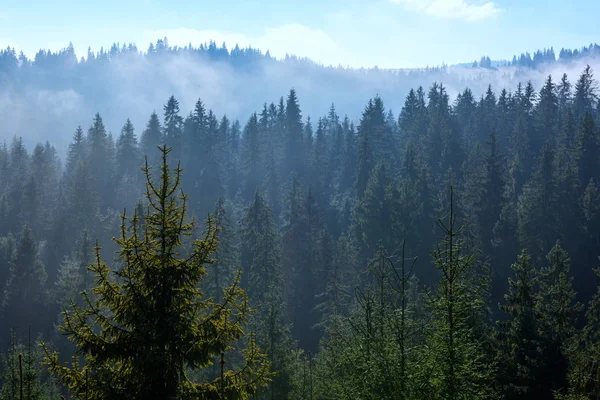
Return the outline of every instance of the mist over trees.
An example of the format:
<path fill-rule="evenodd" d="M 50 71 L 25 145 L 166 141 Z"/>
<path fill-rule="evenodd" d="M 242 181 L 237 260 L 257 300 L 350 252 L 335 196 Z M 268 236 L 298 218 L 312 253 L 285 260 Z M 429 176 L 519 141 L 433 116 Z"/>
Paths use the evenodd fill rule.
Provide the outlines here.
<path fill-rule="evenodd" d="M 88 49 L 87 54 L 75 54 L 72 45 L 58 52 L 41 50 L 31 59 L 11 48 L 0 51 L 0 117 L 3 123 L 0 129 L 0 140 L 10 141 L 14 135 L 23 137 L 27 146 L 33 146 L 39 141 L 49 140 L 64 157 L 74 125 L 87 125 L 90 117 L 99 111 L 108 130 L 116 137 L 125 119 L 130 118 L 134 126 L 139 127 L 147 122 L 147 109 L 160 113 L 165 99 L 173 95 L 183 104 L 194 104 L 198 97 L 206 99 L 217 114 L 241 120 L 261 108 L 263 102 L 277 99 L 291 87 L 302 93 L 304 114 L 316 117 L 333 102 L 340 115 L 347 115 L 356 125 L 366 99 L 380 95 L 386 102 L 386 107 L 398 113 L 409 90 L 421 86 L 428 88 L 435 82 L 443 82 L 449 95 L 454 98 L 468 85 L 477 99 L 490 86 L 498 93 L 502 88 L 515 87 L 518 82 L 532 81 L 539 88 L 549 73 L 558 79 L 564 72 L 575 77 L 588 63 L 597 70 L 600 66 L 597 47 L 591 45 L 582 49 L 557 51 L 558 61 L 551 61 L 546 50 L 523 55 L 514 62 L 510 60 L 492 60 L 474 69 L 468 64 L 464 66 L 433 66 L 414 70 L 355 69 L 344 66 L 326 66 L 292 56 L 278 60 L 256 49 L 211 43 L 181 47 L 171 46 L 166 38 L 141 49 L 134 44 L 114 44 L 108 49 Z M 540 58 L 538 52 L 547 56 Z"/>
<path fill-rule="evenodd" d="M 234 399 L 591 399 L 599 398 L 600 332 L 599 304 L 600 208 L 600 104 L 593 66 L 556 61 L 545 63 L 560 72 L 554 75 L 535 68 L 477 72 L 468 80 L 462 69 L 440 68 L 400 75 L 389 71 L 361 71 L 322 67 L 305 60 L 276 61 L 253 50 L 172 49 L 162 40 L 143 56 L 131 45 L 78 62 L 70 50 L 16 63 L 11 76 L 18 85 L 11 102 L 36 85 L 55 85 L 54 91 L 82 72 L 99 78 L 74 82 L 95 95 L 84 123 L 70 125 L 67 151 L 58 150 L 56 124 L 38 132 L 41 142 L 30 146 L 18 132 L 0 149 L 0 322 L 0 350 L 3 354 L 0 398 L 58 399 L 60 394 L 77 399 L 167 398 Z M 161 80 L 179 62 L 220 56 L 222 60 L 196 61 L 188 66 L 218 65 L 239 79 L 251 77 L 245 90 L 256 98 L 227 114 L 220 108 L 233 94 L 179 95 L 175 89 L 163 95 L 158 106 L 150 99 L 174 88 Z M 390 76 L 408 88 L 399 100 L 393 84 L 385 92 L 365 95 L 357 112 L 348 114 L 335 100 L 346 96 L 346 108 L 361 91 L 339 91 L 315 100 L 318 82 L 313 74 L 340 78 L 331 85 L 342 85 L 359 76 L 366 89 L 374 76 L 384 86 Z M 277 96 L 256 99 L 262 79 L 270 91 L 269 74 L 286 68 L 295 76 Z M 137 102 L 126 94 L 144 78 L 146 86 L 135 95 L 153 94 L 135 106 L 141 122 L 109 99 Z M 145 65 L 133 81 L 111 73 L 134 62 Z M 119 130 L 109 130 L 106 115 L 120 119 Z M 452 90 L 441 78 L 457 77 Z M 207 74 L 204 82 L 219 82 L 219 76 Z M 509 85 L 497 88 L 510 70 Z M 71 58 L 71 71 L 62 64 Z"/>

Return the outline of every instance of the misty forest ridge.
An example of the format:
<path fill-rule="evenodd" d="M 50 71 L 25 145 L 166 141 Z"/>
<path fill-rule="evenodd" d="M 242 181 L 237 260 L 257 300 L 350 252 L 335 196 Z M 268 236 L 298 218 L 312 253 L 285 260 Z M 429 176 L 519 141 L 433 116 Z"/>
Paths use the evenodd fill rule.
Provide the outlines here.
<path fill-rule="evenodd" d="M 98 111 L 115 137 L 124 121 L 129 118 L 136 127 L 144 124 L 152 110 L 159 112 L 166 99 L 173 94 L 187 110 L 200 97 L 218 114 L 241 120 L 262 107 L 263 102 L 275 101 L 293 86 L 306 101 L 302 109 L 307 116 L 318 116 L 333 103 L 341 116 L 346 115 L 356 124 L 366 99 L 379 95 L 386 101 L 387 108 L 399 113 L 409 89 L 421 86 L 428 88 L 435 82 L 442 82 L 453 99 L 468 85 L 478 100 L 490 84 L 496 92 L 531 80 L 535 87 L 540 87 L 549 74 L 559 78 L 564 72 L 576 77 L 587 64 L 597 66 L 600 50 L 596 44 L 581 49 L 541 50 L 516 56 L 512 60 L 498 61 L 484 57 L 480 60 L 459 65 L 406 70 L 356 69 L 336 65 L 327 67 L 311 61 L 290 56 L 281 60 L 253 48 L 226 47 L 213 42 L 198 46 L 170 47 L 167 39 L 162 39 L 143 51 L 133 44 L 113 45 L 110 49 L 76 55 L 72 46 L 56 52 L 40 50 L 34 57 L 28 58 L 13 48 L 0 50 L 0 118 L 4 122 L 0 128 L 0 139 L 10 141 L 14 135 L 22 136 L 29 147 L 49 139 L 61 154 L 65 154 L 69 138 L 74 126 L 89 124 L 89 119 Z M 36 112 L 38 118 L 27 118 Z"/>
<path fill-rule="evenodd" d="M 598 399 L 600 394 L 600 91 L 594 72 L 600 65 L 600 45 L 555 52 L 552 48 L 496 61 L 487 56 L 458 65 L 405 70 L 336 68 L 293 56 L 278 59 L 255 49 L 209 45 L 176 47 L 164 38 L 142 53 L 133 45 L 116 45 L 78 59 L 72 45 L 59 52 L 40 51 L 32 60 L 10 47 L 0 52 L 0 208 L 0 349 L 2 358 L 0 399 L 268 399 L 273 400 L 390 399 Z"/>

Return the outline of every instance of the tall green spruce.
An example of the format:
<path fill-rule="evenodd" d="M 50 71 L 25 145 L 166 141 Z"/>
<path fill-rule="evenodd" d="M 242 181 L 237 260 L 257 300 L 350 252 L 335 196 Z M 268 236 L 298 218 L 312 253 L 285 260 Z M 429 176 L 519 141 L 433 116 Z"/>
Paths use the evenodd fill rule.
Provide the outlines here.
<path fill-rule="evenodd" d="M 214 220 L 209 217 L 204 237 L 193 242 L 190 254 L 182 254 L 182 240 L 191 233 L 193 223 L 186 222 L 187 198 L 179 188 L 181 172 L 180 168 L 170 169 L 167 160 L 170 149 L 163 145 L 161 172 L 158 182 L 153 181 L 149 166 L 145 168 L 148 209 L 142 226 L 136 214 L 130 219 L 122 215 L 121 236 L 115 240 L 119 247 L 120 268 L 112 271 L 101 259 L 100 248 L 96 246 L 96 262 L 89 268 L 96 276 L 96 285 L 93 289 L 95 300 L 88 296 L 84 308 L 74 304 L 64 312 L 64 324 L 61 329 L 74 343 L 82 360 L 76 356 L 71 366 L 59 364 L 58 353 L 46 349 L 45 363 L 77 399 L 158 398 L 162 399 L 232 397 L 245 398 L 267 382 L 269 365 L 251 338 L 243 352 L 245 360 L 240 370 L 230 369 L 226 364 L 220 377 L 211 382 L 192 382 L 186 376 L 186 368 L 205 368 L 213 362 L 218 354 L 232 350 L 232 344 L 244 335 L 243 327 L 250 311 L 245 295 L 237 280 L 225 290 L 223 302 L 217 303 L 203 295 L 197 287 L 206 274 L 206 266 L 218 246 Z"/>
<path fill-rule="evenodd" d="M 285 290 L 280 263 L 280 251 L 271 215 L 271 210 L 261 194 L 257 191 L 253 202 L 249 205 L 241 222 L 242 250 L 242 265 L 251 305 L 261 311 L 252 317 L 251 327 L 256 334 L 256 341 L 266 352 L 274 375 L 270 386 L 260 390 L 256 396 L 257 399 L 269 399 L 290 398 L 296 386 L 294 377 L 295 373 L 296 343 L 292 339 L 285 306 Z"/>
<path fill-rule="evenodd" d="M 440 220 L 439 225 L 444 235 L 441 242 L 432 253 L 434 262 L 440 274 L 440 282 L 434 293 L 430 296 L 430 307 L 432 315 L 432 326 L 428 344 L 429 353 L 427 359 L 431 366 L 429 389 L 434 397 L 448 399 L 469 399 L 496 398 L 491 386 L 494 367 L 492 361 L 486 358 L 484 346 L 487 339 L 477 334 L 472 320 L 473 316 L 482 316 L 485 305 L 483 295 L 477 290 L 473 290 L 472 281 L 476 259 L 475 254 L 469 252 L 465 237 L 467 225 L 458 225 L 453 202 L 453 191 L 451 187 L 450 192 L 450 209 L 447 222 Z"/>
<path fill-rule="evenodd" d="M 544 386 L 549 387 L 554 391 L 559 391 L 567 386 L 567 376 L 570 358 L 577 345 L 577 330 L 576 326 L 582 307 L 576 300 L 576 294 L 572 286 L 573 279 L 570 273 L 570 258 L 557 241 L 546 257 L 547 266 L 541 269 L 538 276 L 539 288 L 536 307 L 540 320 L 540 330 L 544 344 L 543 348 L 546 370 L 543 374 Z"/>
<path fill-rule="evenodd" d="M 498 364 L 499 370 L 497 383 L 501 393 L 508 399 L 542 399 L 551 398 L 551 388 L 543 385 L 544 362 L 541 351 L 542 345 L 542 338 L 539 331 L 540 325 L 539 311 L 536 309 L 535 276 L 534 270 L 530 266 L 531 258 L 525 249 L 512 266 L 514 273 L 514 278 L 509 278 L 509 292 L 505 297 L 505 303 L 499 307 L 509 318 L 500 321 Z"/>

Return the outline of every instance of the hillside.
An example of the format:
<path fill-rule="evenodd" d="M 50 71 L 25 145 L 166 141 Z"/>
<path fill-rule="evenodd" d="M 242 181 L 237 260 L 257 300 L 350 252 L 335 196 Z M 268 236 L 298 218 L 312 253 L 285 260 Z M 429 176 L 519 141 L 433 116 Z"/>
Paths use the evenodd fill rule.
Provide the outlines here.
<path fill-rule="evenodd" d="M 356 69 L 319 65 L 309 60 L 292 57 L 277 60 L 259 50 L 217 47 L 214 43 L 197 47 L 171 48 L 165 38 L 141 52 L 134 44 L 120 46 L 115 44 L 109 50 L 89 53 L 78 60 L 71 46 L 57 53 L 41 51 L 31 61 L 11 48 L 0 52 L 0 140 L 10 140 L 14 136 L 22 136 L 29 147 L 39 140 L 50 140 L 61 152 L 65 151 L 74 126 L 86 126 L 96 111 L 102 115 L 109 130 L 115 135 L 128 117 L 136 127 L 141 127 L 149 117 L 149 110 L 159 111 L 168 97 L 173 94 L 180 102 L 183 111 L 187 113 L 199 97 L 218 114 L 226 114 L 233 119 L 244 118 L 267 102 L 276 102 L 293 86 L 304 103 L 304 115 L 315 117 L 322 114 L 333 102 L 340 115 L 347 115 L 355 122 L 367 99 L 379 94 L 393 112 L 399 112 L 409 89 L 421 86 L 427 88 L 434 82 L 441 82 L 453 98 L 468 85 L 476 97 L 482 95 L 490 84 L 495 91 L 514 88 L 516 83 L 530 80 L 538 88 L 548 74 L 559 76 L 565 73 L 574 78 L 588 63 L 594 68 L 600 65 L 597 48 L 573 51 L 563 50 L 559 61 L 539 63 L 537 53 L 523 55 L 518 62 L 492 69 L 468 66 L 449 66 L 408 70 Z"/>

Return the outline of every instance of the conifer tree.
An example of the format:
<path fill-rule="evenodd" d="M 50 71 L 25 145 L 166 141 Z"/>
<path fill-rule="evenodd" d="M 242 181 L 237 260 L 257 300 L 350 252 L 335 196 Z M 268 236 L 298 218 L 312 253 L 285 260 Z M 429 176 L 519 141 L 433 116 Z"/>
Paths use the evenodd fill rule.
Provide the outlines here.
<path fill-rule="evenodd" d="M 361 257 L 364 262 L 381 244 L 386 248 L 395 249 L 398 231 L 398 199 L 397 190 L 389 172 L 389 167 L 382 159 L 373 170 L 362 200 L 355 211 L 353 226 L 354 233 L 361 250 Z"/>
<path fill-rule="evenodd" d="M 254 199 L 246 209 L 240 224 L 241 248 L 241 262 L 243 270 L 242 283 L 250 298 L 255 303 L 261 302 L 271 286 L 282 287 L 283 279 L 280 264 L 280 253 L 277 234 L 272 219 L 271 210 L 260 192 L 256 190 Z"/>
<path fill-rule="evenodd" d="M 272 211 L 274 222 L 277 226 L 281 216 L 281 196 L 279 182 L 279 176 L 276 163 L 274 150 L 271 146 L 271 150 L 269 154 L 266 169 L 265 183 L 264 184 L 268 198 L 268 201 Z"/>
<path fill-rule="evenodd" d="M 86 139 L 84 135 L 83 130 L 79 125 L 74 134 L 73 139 L 69 146 L 65 168 L 66 174 L 70 174 L 74 169 L 79 162 L 83 161 L 86 156 Z"/>
<path fill-rule="evenodd" d="M 238 251 L 235 245 L 235 229 L 227 213 L 224 200 L 219 197 L 213 214 L 217 231 L 218 246 L 216 252 L 213 256 L 214 261 L 208 266 L 205 281 L 207 284 L 207 289 L 206 293 L 208 297 L 212 297 L 216 303 L 221 303 L 223 295 L 223 289 L 227 288 L 234 282 L 236 270 L 238 269 Z"/>
<path fill-rule="evenodd" d="M 42 331 L 48 322 L 48 315 L 46 311 L 47 298 L 46 285 L 47 276 L 45 268 L 39 257 L 38 244 L 35 240 L 29 226 L 25 226 L 17 242 L 15 251 L 9 265 L 9 273 L 3 291 L 1 307 L 4 323 L 9 324 L 22 335 L 31 326 L 35 332 Z"/>
<path fill-rule="evenodd" d="M 544 371 L 542 356 L 540 349 L 542 345 L 539 330 L 539 315 L 535 306 L 536 297 L 534 285 L 534 270 L 530 267 L 531 259 L 526 250 L 523 251 L 512 266 L 514 273 L 514 278 L 509 278 L 509 292 L 505 296 L 505 304 L 500 305 L 500 309 L 508 315 L 508 319 L 497 323 L 502 330 L 499 334 L 499 368 L 498 383 L 501 393 L 509 399 L 518 398 L 550 398 L 551 390 L 541 385 Z"/>
<path fill-rule="evenodd" d="M 249 202 L 260 187 L 263 166 L 261 156 L 261 147 L 258 129 L 258 122 L 257 115 L 254 113 L 250 118 L 245 126 L 242 140 L 243 142 L 242 164 L 244 179 L 244 198 Z"/>
<path fill-rule="evenodd" d="M 587 113 L 593 114 L 594 108 L 598 99 L 596 83 L 592 69 L 588 64 L 575 84 L 575 92 L 573 98 L 573 113 L 576 121 L 578 122 L 582 120 Z"/>
<path fill-rule="evenodd" d="M 30 332 L 27 340 L 22 341 L 18 340 L 16 332 L 11 331 L 11 342 L 7 352 L 2 356 L 2 387 L 0 390 L 0 400 L 7 400 L 23 399 L 32 400 L 59 400 L 59 394 L 57 388 L 53 379 L 49 379 L 44 382 L 42 379 L 44 372 L 40 364 L 43 358 L 43 353 L 39 347 L 32 341 Z"/>
<path fill-rule="evenodd" d="M 157 151 L 156 150 L 158 146 L 164 142 L 164 138 L 162 132 L 162 127 L 158 115 L 154 111 L 150 117 L 142 134 L 141 139 L 141 148 L 142 152 L 150 161 L 150 165 L 156 165 L 160 161 L 156 155 Z"/>
<path fill-rule="evenodd" d="M 64 260 L 59 269 L 54 296 L 58 305 L 62 308 L 69 305 L 71 300 L 75 300 L 78 304 L 82 305 L 83 298 L 76 298 L 85 290 L 89 290 L 92 281 L 87 268 L 93 261 L 93 248 L 87 231 L 83 231 L 81 236 L 74 251 Z"/>
<path fill-rule="evenodd" d="M 241 130 L 239 121 L 235 120 L 232 124 L 227 141 L 227 148 L 229 152 L 226 158 L 226 163 L 225 167 L 227 179 L 227 192 L 228 198 L 234 198 L 237 196 L 240 189 L 241 181 L 241 159 L 240 154 Z"/>
<path fill-rule="evenodd" d="M 598 179 L 600 166 L 597 155 L 600 150 L 600 143 L 593 118 L 590 113 L 586 113 L 581 121 L 577 137 L 576 157 L 578 165 L 579 177 L 580 184 L 583 188 L 593 177 L 596 181 Z"/>
<path fill-rule="evenodd" d="M 97 113 L 94 118 L 92 125 L 89 129 L 87 138 L 89 145 L 89 163 L 90 171 L 93 177 L 93 183 L 96 188 L 96 192 L 100 197 L 100 207 L 107 207 L 112 200 L 110 195 L 115 192 L 111 188 L 112 165 L 111 161 L 112 156 L 111 152 L 111 148 L 108 135 L 101 116 Z"/>
<path fill-rule="evenodd" d="M 285 156 L 286 168 L 283 177 L 286 181 L 289 178 L 291 173 L 295 172 L 299 174 L 303 174 L 302 167 L 302 160 L 304 159 L 303 144 L 303 127 L 301 113 L 295 89 L 291 89 L 287 98 L 285 109 Z"/>
<path fill-rule="evenodd" d="M 557 86 L 557 92 L 559 112 L 563 114 L 567 111 L 567 107 L 570 103 L 572 99 L 571 88 L 572 86 L 568 79 L 567 73 L 564 73 L 561 78 L 560 82 Z"/>
<path fill-rule="evenodd" d="M 142 157 L 140 152 L 132 123 L 128 118 L 122 129 L 116 145 L 116 162 L 115 177 L 116 195 L 124 204 L 133 206 L 137 200 L 136 194 L 141 188 L 141 182 L 139 178 L 139 170 L 142 166 Z"/>
<path fill-rule="evenodd" d="M 286 322 L 286 313 L 282 288 L 271 285 L 268 289 L 258 306 L 261 311 L 261 315 L 256 315 L 253 319 L 253 328 L 257 333 L 256 337 L 257 343 L 266 353 L 274 375 L 269 386 L 259 391 L 254 398 L 261 399 L 292 399 L 297 388 L 297 382 L 298 368 L 296 342 L 292 337 L 290 327 Z"/>
<path fill-rule="evenodd" d="M 484 305 L 484 300 L 479 290 L 471 290 L 471 282 L 476 256 L 470 252 L 463 236 L 467 225 L 458 226 L 454 209 L 452 187 L 450 193 L 450 210 L 447 223 L 439 221 L 439 225 L 444 235 L 442 243 L 431 253 L 441 276 L 439 286 L 430 298 L 430 306 L 432 314 L 432 331 L 428 340 L 429 353 L 428 358 L 432 364 L 433 375 L 429 385 L 435 397 L 450 399 L 470 399 L 495 398 L 490 386 L 494 365 L 485 356 L 484 343 L 486 339 L 477 334 L 473 322 L 470 317 L 482 314 L 481 309 Z"/>
<path fill-rule="evenodd" d="M 558 240 L 548 254 L 546 258 L 549 265 L 541 270 L 538 277 L 539 287 L 539 293 L 536 300 L 536 307 L 540 317 L 540 328 L 544 346 L 544 359 L 547 370 L 543 375 L 545 382 L 544 386 L 548 386 L 555 390 L 559 390 L 567 385 L 568 360 L 577 343 L 576 337 L 577 331 L 576 326 L 582 306 L 575 300 L 576 294 L 572 286 L 573 278 L 570 273 L 570 260 L 567 254 L 562 248 Z"/>
<path fill-rule="evenodd" d="M 123 213 L 120 237 L 115 241 L 119 246 L 120 269 L 111 271 L 101 259 L 100 248 L 96 245 L 96 262 L 89 268 L 96 276 L 96 285 L 93 290 L 95 299 L 87 296 L 84 308 L 73 304 L 70 310 L 65 310 L 63 330 L 76 346 L 83 360 L 74 359 L 71 365 L 63 365 L 58 361 L 59 354 L 46 349 L 45 364 L 77 398 L 109 399 L 116 398 L 178 398 L 245 397 L 254 392 L 268 380 L 268 364 L 252 339 L 242 351 L 245 358 L 240 370 L 227 369 L 213 382 L 193 382 L 186 378 L 185 367 L 201 369 L 211 364 L 217 355 L 230 352 L 232 343 L 244 336 L 243 327 L 249 312 L 245 295 L 237 280 L 226 290 L 221 304 L 203 296 L 197 286 L 204 278 L 211 254 L 215 252 L 217 243 L 213 219 L 209 217 L 205 236 L 193 242 L 191 255 L 180 254 L 182 239 L 191 233 L 192 223 L 186 222 L 187 198 L 179 189 L 181 168 L 170 170 L 167 160 L 170 149 L 163 145 L 160 181 L 155 182 L 146 163 L 148 212 L 141 227 L 136 214 L 131 221 Z"/>
<path fill-rule="evenodd" d="M 528 249 L 533 259 L 539 262 L 550 249 L 558 236 L 556 221 L 557 216 L 556 209 L 556 199 L 557 195 L 555 185 L 554 160 L 555 154 L 554 145 L 547 141 L 540 156 L 539 164 L 530 182 L 524 187 L 523 192 L 519 199 L 519 203 L 517 212 L 519 221 L 517 230 L 520 245 Z"/>
<path fill-rule="evenodd" d="M 136 138 L 133 125 L 128 118 L 122 129 L 117 142 L 116 166 L 118 174 L 126 175 L 130 177 L 136 177 L 139 171 L 138 170 L 141 166 L 141 158 L 138 153 L 137 142 L 137 138 Z"/>
<path fill-rule="evenodd" d="M 548 76 L 539 94 L 539 100 L 536 106 L 535 113 L 535 123 L 537 131 L 533 145 L 536 149 L 541 147 L 542 144 L 547 140 L 555 138 L 557 133 L 557 127 L 559 127 L 559 102 L 556 85 L 554 83 L 551 76 Z"/>
<path fill-rule="evenodd" d="M 166 103 L 163 107 L 164 118 L 163 125 L 165 142 L 169 147 L 173 149 L 175 158 L 180 160 L 181 154 L 181 146 L 183 123 L 183 119 L 179 114 L 180 109 L 179 107 L 179 103 L 173 95 L 171 95 Z"/>

